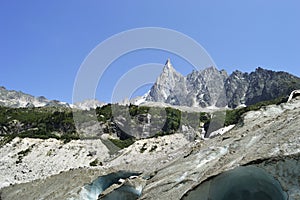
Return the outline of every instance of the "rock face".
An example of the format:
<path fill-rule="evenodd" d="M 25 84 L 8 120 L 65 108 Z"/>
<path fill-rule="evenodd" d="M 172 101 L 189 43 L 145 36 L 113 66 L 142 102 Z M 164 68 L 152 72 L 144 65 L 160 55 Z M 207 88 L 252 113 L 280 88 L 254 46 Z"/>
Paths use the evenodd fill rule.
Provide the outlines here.
<path fill-rule="evenodd" d="M 276 72 L 269 70 L 258 68 L 253 72 L 249 73 L 244 73 L 239 71 L 235 71 L 229 76 L 225 70 L 218 71 L 214 66 L 200 71 L 194 71 L 185 77 L 183 76 L 174 69 L 169 59 L 168 60 L 161 74 L 151 89 L 145 101 L 150 101 L 168 103 L 172 105 L 199 107 L 223 107 L 228 106 L 232 109 L 241 105 L 251 105 L 261 101 L 270 100 L 280 97 L 289 95 L 291 91 L 300 88 L 300 78 L 284 72 Z"/>
<path fill-rule="evenodd" d="M 107 159 L 102 160 L 103 165 L 96 168 L 87 168 L 72 170 L 43 179 L 7 187 L 0 190 L 1 199 L 17 199 L 21 196 L 25 199 L 82 199 L 79 195 L 87 184 L 91 183 L 99 177 L 123 170 L 141 173 L 137 178 L 138 182 L 128 185 L 142 191 L 138 199 L 151 199 L 171 199 L 177 200 L 186 198 L 197 189 L 206 191 L 205 184 L 214 177 L 241 166 L 259 168 L 259 172 L 254 174 L 260 174 L 262 171 L 271 182 L 275 179 L 279 182 L 274 189 L 272 185 L 266 185 L 270 191 L 275 190 L 281 192 L 281 188 L 288 196 L 289 200 L 300 200 L 300 139 L 299 135 L 300 111 L 300 98 L 296 97 L 289 102 L 278 105 L 272 105 L 264 107 L 259 110 L 247 112 L 244 116 L 243 122 L 223 135 L 211 139 L 192 142 L 187 141 L 181 133 L 162 137 L 139 140 L 132 145 Z M 118 195 L 123 185 L 112 185 L 109 191 L 103 191 L 106 197 Z M 271 196 L 269 193 L 257 191 L 253 197 Z M 6 178 L 11 178 L 15 168 L 11 168 L 12 174 Z M 35 168 L 42 167 L 37 162 Z M 250 175 L 249 182 L 253 182 Z M 244 188 L 240 194 L 244 195 Z M 229 192 L 234 195 L 239 193 Z M 22 160 L 26 161 L 26 155 Z M 9 156 L 14 157 L 12 152 Z M 131 180 L 125 179 L 126 183 Z M 57 159 L 59 165 L 61 160 Z M 218 195 L 214 193 L 213 197 Z"/>
<path fill-rule="evenodd" d="M 66 103 L 57 101 L 58 100 L 49 100 L 42 96 L 38 97 L 35 97 L 31 95 L 23 93 L 23 92 L 11 90 L 8 90 L 4 87 L 0 87 L 0 106 L 12 107 L 16 108 L 21 107 L 41 107 L 45 106 L 58 107 L 68 107 L 70 106 Z"/>

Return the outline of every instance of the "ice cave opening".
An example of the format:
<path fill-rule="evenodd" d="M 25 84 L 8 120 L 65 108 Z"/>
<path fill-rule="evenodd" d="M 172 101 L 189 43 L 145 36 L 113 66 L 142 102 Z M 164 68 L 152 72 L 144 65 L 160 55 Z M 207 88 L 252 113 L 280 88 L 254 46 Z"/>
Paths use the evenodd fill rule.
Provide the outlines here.
<path fill-rule="evenodd" d="M 91 183 L 84 186 L 81 191 L 80 194 L 80 200 L 96 200 L 102 192 L 112 185 L 118 183 L 120 179 L 125 179 L 130 177 L 131 176 L 136 176 L 140 175 L 140 173 L 124 171 L 119 171 L 117 172 L 116 172 L 101 176 L 96 179 Z M 134 188 L 130 187 L 121 187 L 121 189 L 115 191 L 112 196 L 117 195 L 123 195 L 125 194 L 131 197 L 140 195 Z M 105 198 L 110 200 L 110 197 Z"/>
<path fill-rule="evenodd" d="M 187 193 L 182 199 L 187 200 L 250 200 L 287 200 L 288 196 L 286 192 L 284 192 L 280 184 L 273 176 L 269 174 L 264 170 L 260 168 L 253 166 L 241 166 L 229 171 L 222 173 L 199 185 L 195 188 Z"/>

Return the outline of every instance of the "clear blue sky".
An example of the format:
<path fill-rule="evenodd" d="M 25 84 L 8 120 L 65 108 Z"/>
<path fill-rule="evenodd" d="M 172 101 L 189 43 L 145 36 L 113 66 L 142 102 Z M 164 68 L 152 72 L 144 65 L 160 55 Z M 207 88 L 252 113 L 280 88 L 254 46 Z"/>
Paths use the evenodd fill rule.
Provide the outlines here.
<path fill-rule="evenodd" d="M 8 89 L 20 90 L 36 96 L 44 95 L 48 98 L 71 102 L 74 79 L 81 64 L 90 51 L 101 42 L 113 35 L 129 29 L 141 27 L 162 27 L 176 30 L 190 36 L 198 42 L 206 49 L 220 69 L 226 69 L 229 73 L 236 69 L 243 71 L 252 71 L 259 66 L 269 69 L 287 71 L 300 77 L 300 1 L 295 0 L 285 1 L 280 0 L 224 1 L 209 0 L 173 1 L 154 0 L 150 1 L 133 0 L 129 1 L 71 0 L 53 0 L 49 1 L 31 0 L 22 1 L 10 0 L 0 0 L 0 84 Z M 166 52 L 148 50 L 140 52 L 132 53 L 123 57 L 116 61 L 111 69 L 115 77 L 109 76 L 111 83 L 106 83 L 107 93 L 96 94 L 100 101 L 108 101 L 112 86 L 121 74 L 132 66 L 150 62 L 163 64 L 167 58 L 171 57 L 174 67 L 185 75 L 193 69 L 182 59 Z"/>

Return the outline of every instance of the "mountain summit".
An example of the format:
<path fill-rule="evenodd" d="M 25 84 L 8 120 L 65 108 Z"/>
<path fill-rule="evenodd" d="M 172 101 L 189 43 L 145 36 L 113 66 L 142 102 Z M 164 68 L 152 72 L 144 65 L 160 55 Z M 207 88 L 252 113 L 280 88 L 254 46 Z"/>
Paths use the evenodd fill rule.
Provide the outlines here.
<path fill-rule="evenodd" d="M 207 68 L 201 71 L 194 71 L 190 74 L 185 77 L 175 70 L 171 63 L 169 59 L 168 59 L 165 65 L 161 74 L 157 79 L 155 83 L 151 89 L 146 99 L 148 101 L 161 102 L 168 103 L 172 105 L 178 105 L 194 107 L 205 107 L 214 106 L 221 102 L 219 99 L 221 94 L 225 95 L 224 90 L 224 79 L 227 78 L 223 71 L 220 72 L 214 67 Z"/>
<path fill-rule="evenodd" d="M 250 105 L 263 101 L 269 100 L 288 95 L 293 90 L 300 88 L 300 78 L 297 77 L 285 72 L 276 72 L 258 67 L 254 72 L 248 73 L 244 73 L 237 70 L 230 74 L 229 76 L 225 70 L 220 71 L 214 66 L 198 71 L 194 71 L 185 77 L 175 70 L 171 63 L 170 59 L 168 59 L 164 67 L 162 72 L 155 82 L 146 98 L 146 101 L 161 102 L 173 105 L 195 107 L 227 107 L 234 108 L 239 106 Z"/>
<path fill-rule="evenodd" d="M 158 78 L 157 78 L 156 82 L 152 87 L 150 92 L 146 99 L 147 101 L 164 102 L 175 104 L 179 102 L 173 102 L 172 95 L 173 97 L 174 92 L 181 88 L 185 86 L 185 80 L 184 76 L 183 76 L 175 70 L 170 61 L 170 59 L 168 59 L 164 67 L 162 72 Z M 177 98 L 181 98 L 181 96 L 177 95 Z"/>

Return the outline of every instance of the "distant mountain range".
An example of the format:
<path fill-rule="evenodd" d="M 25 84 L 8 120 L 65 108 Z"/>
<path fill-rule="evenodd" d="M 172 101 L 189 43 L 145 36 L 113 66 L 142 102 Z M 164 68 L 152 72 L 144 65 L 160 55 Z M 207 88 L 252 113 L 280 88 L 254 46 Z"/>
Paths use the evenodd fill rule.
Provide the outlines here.
<path fill-rule="evenodd" d="M 12 107 L 16 107 L 14 108 L 21 107 L 34 107 L 53 106 L 60 106 L 67 107 L 70 105 L 69 104 L 55 100 L 49 100 L 42 96 L 38 97 L 35 97 L 31 95 L 23 93 L 24 92 L 12 90 L 7 90 L 4 86 L 0 87 L 0 104 L 1 106 Z"/>
<path fill-rule="evenodd" d="M 131 103 L 135 105 L 157 103 L 153 105 L 167 105 L 193 107 L 206 108 L 221 108 L 225 107 L 234 108 L 241 106 L 248 106 L 263 101 L 270 100 L 289 95 L 292 91 L 300 88 L 300 78 L 285 72 L 277 72 L 260 68 L 257 68 L 254 72 L 246 73 L 236 70 L 230 75 L 224 70 L 219 71 L 216 67 L 211 67 L 198 71 L 194 71 L 185 76 L 176 71 L 168 58 L 162 72 L 149 92 L 142 96 L 130 101 L 119 102 L 122 104 Z M 0 87 L 0 106 L 15 107 L 41 107 L 46 106 L 61 107 L 69 107 L 87 110 L 94 107 L 106 105 L 98 100 L 87 100 L 73 104 L 62 102 L 55 100 L 49 100 L 44 97 L 35 97 L 20 91 L 8 90 L 4 87 Z"/>
<path fill-rule="evenodd" d="M 95 107 L 104 105 L 104 103 L 102 103 L 96 100 L 87 100 L 73 104 L 70 104 L 56 100 L 50 100 L 44 97 L 45 96 L 36 97 L 32 96 L 32 95 L 21 92 L 22 91 L 9 90 L 8 91 L 4 86 L 0 87 L 0 106 L 10 107 L 14 108 L 25 107 L 67 107 L 76 108 L 80 109 L 87 110 L 91 108 L 97 108 Z"/>
<path fill-rule="evenodd" d="M 240 106 L 248 106 L 263 101 L 271 100 L 280 97 L 289 95 L 294 90 L 300 88 L 300 78 L 285 72 L 277 72 L 260 68 L 257 68 L 254 72 L 248 73 L 244 73 L 237 70 L 230 74 L 229 76 L 225 70 L 220 71 L 214 67 L 207 68 L 200 71 L 194 71 L 185 77 L 176 71 L 168 58 L 161 74 L 157 79 L 155 83 L 146 97 L 144 101 L 161 102 L 173 105 L 195 107 L 227 107 L 234 108 Z"/>

